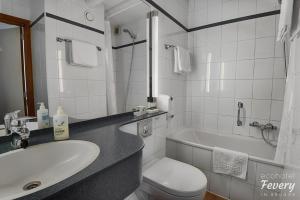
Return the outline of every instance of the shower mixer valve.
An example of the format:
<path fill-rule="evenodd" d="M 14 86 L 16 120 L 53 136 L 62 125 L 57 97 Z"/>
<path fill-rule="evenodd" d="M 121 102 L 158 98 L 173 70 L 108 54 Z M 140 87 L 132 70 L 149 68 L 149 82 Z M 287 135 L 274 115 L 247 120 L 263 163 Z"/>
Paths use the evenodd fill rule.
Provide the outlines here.
<path fill-rule="evenodd" d="M 251 123 L 250 122 L 249 126 L 254 127 L 256 127 L 262 130 L 277 130 L 277 127 L 270 123 L 264 124 L 260 124 L 259 122 L 255 121 Z"/>

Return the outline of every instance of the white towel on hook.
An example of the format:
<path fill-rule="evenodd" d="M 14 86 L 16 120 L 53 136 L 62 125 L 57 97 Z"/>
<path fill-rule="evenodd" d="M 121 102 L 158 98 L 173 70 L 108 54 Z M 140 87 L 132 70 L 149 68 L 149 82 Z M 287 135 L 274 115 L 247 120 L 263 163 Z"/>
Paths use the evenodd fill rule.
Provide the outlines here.
<path fill-rule="evenodd" d="M 281 42 L 285 41 L 286 38 L 288 33 L 290 33 L 292 22 L 292 18 L 293 10 L 294 0 L 282 0 L 280 14 L 279 23 L 278 28 L 277 41 L 281 41 Z"/>
<path fill-rule="evenodd" d="M 96 45 L 90 44 L 89 43 L 75 40 L 71 40 L 71 42 L 68 42 L 68 48 L 69 54 L 68 52 L 69 57 L 68 60 L 71 65 L 84 66 L 90 67 L 94 67 L 98 66 L 98 50 Z"/>
<path fill-rule="evenodd" d="M 243 153 L 217 147 L 214 147 L 213 152 L 213 171 L 216 173 L 220 173 L 229 175 L 237 177 L 242 179 L 246 179 L 247 169 L 248 158 L 248 154 Z"/>
<path fill-rule="evenodd" d="M 174 72 L 179 74 L 191 72 L 191 60 L 189 51 L 180 46 L 176 46 L 175 48 L 174 46 Z"/>

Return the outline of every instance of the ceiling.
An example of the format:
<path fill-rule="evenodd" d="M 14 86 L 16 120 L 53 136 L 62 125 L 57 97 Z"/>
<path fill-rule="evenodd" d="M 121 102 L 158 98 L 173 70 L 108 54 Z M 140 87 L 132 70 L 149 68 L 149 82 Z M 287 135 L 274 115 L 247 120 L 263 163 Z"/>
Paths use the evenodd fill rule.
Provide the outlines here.
<path fill-rule="evenodd" d="M 105 8 L 105 10 L 108 10 L 123 2 L 123 1 L 127 1 L 125 0 L 105 0 L 103 1 Z"/>
<path fill-rule="evenodd" d="M 112 25 L 121 25 L 136 21 L 136 20 L 143 19 L 143 18 L 146 19 L 146 15 L 150 10 L 150 9 L 146 4 L 142 3 L 138 4 L 133 7 L 131 7 L 115 15 L 110 18 L 109 19 Z"/>

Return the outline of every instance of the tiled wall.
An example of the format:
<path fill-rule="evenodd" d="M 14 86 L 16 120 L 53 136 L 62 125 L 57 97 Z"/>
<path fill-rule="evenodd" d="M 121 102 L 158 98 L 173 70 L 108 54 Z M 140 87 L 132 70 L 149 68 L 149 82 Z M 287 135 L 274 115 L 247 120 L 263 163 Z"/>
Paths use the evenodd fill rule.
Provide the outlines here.
<path fill-rule="evenodd" d="M 165 156 L 166 144 L 166 131 L 167 125 L 166 114 L 162 115 L 151 118 L 152 122 L 152 135 L 143 139 L 145 144 L 145 146 L 143 150 L 143 171 L 148 166 L 147 164 L 151 163 L 155 160 L 160 159 Z M 136 135 L 137 133 L 137 122 L 125 125 L 120 128 L 122 131 Z"/>
<path fill-rule="evenodd" d="M 126 111 L 130 111 L 138 105 L 146 105 L 147 91 L 147 54 L 146 43 L 142 43 L 134 45 L 133 63 L 129 84 L 129 89 L 127 103 L 126 107 Z M 117 96 L 118 110 L 120 112 L 125 112 L 125 100 L 127 91 L 127 87 L 130 70 L 131 61 L 132 57 L 132 46 L 122 48 L 113 50 L 115 71 L 116 75 Z M 145 19 L 138 19 L 132 22 L 122 25 L 121 24 L 121 31 L 119 35 L 112 35 L 114 48 L 122 45 L 129 44 L 133 42 L 127 33 L 123 33 L 122 28 L 128 28 L 137 35 L 136 42 L 146 39 L 146 16 Z"/>
<path fill-rule="evenodd" d="M 169 120 L 169 132 L 183 126 L 185 121 L 186 90 L 186 75 L 179 75 L 174 73 L 173 68 L 173 53 L 172 49 L 166 50 L 164 45 L 167 44 L 179 45 L 187 48 L 188 40 L 186 32 L 172 21 L 161 13 L 159 13 L 159 61 L 158 74 L 159 78 L 158 82 L 159 88 L 159 94 L 164 94 L 172 96 L 175 99 L 171 102 L 173 103 L 171 113 L 175 115 L 174 118 Z"/>
<path fill-rule="evenodd" d="M 47 75 L 48 97 L 49 110 L 51 116 L 56 110 L 58 105 L 62 105 L 70 117 L 85 119 L 104 116 L 107 114 L 106 103 L 106 89 L 104 60 L 103 51 L 98 53 L 98 59 L 99 66 L 93 68 L 73 66 L 69 65 L 66 61 L 66 54 L 65 44 L 56 42 L 56 37 L 69 38 L 88 42 L 104 48 L 104 35 L 96 32 L 92 31 L 47 17 L 46 18 L 46 63 Z M 50 13 L 100 30 L 104 31 L 104 9 L 102 5 L 95 8 L 89 8 L 85 2 L 81 0 L 67 1 L 61 1 L 45 0 L 45 11 Z M 85 20 L 84 13 L 87 9 L 95 15 L 95 20 L 91 22 Z"/>
<path fill-rule="evenodd" d="M 221 21 L 254 14 L 271 11 L 275 10 L 280 8 L 277 0 L 189 0 L 189 28 L 191 28 L 204 25 Z"/>
<path fill-rule="evenodd" d="M 206 176 L 208 181 L 207 190 L 224 197 L 233 200 L 267 200 L 265 199 L 279 200 L 279 191 L 265 190 L 261 190 L 261 177 L 270 174 L 281 174 L 283 170 L 283 167 L 252 160 L 248 160 L 247 175 L 245 180 L 225 175 L 214 173 L 212 167 L 212 151 L 198 147 L 188 145 L 168 139 L 167 138 L 166 155 L 169 157 L 192 165 L 200 169 L 204 172 Z M 275 182 L 280 180 L 274 179 L 269 180 Z M 277 197 L 274 195 L 278 195 Z"/>
<path fill-rule="evenodd" d="M 281 118 L 285 83 L 285 74 L 283 45 L 275 41 L 278 19 L 278 15 L 276 15 L 244 21 L 201 30 L 189 33 L 189 47 L 193 55 L 193 73 L 188 75 L 187 88 L 187 125 L 197 128 L 203 131 L 222 134 L 234 134 L 262 138 L 258 129 L 249 127 L 249 123 L 253 121 L 264 123 L 270 122 L 279 127 Z M 197 18 L 190 16 L 191 26 L 196 25 L 201 25 L 235 17 L 238 17 L 273 10 L 276 8 L 276 1 L 253 0 L 227 1 L 206 1 L 200 0 L 198 1 L 190 1 L 190 15 L 194 13 L 202 13 L 203 9 L 208 11 L 206 22 L 202 22 L 199 17 Z M 240 127 L 236 126 L 237 116 L 237 104 L 239 101 L 244 103 L 244 109 L 242 113 L 243 121 L 243 126 Z M 215 5 L 219 5 L 218 9 L 211 12 L 208 12 L 212 8 L 216 9 Z M 230 13 L 235 15 L 229 16 Z M 270 134 L 271 140 L 273 135 Z M 230 10 L 233 12 L 225 12 Z"/>

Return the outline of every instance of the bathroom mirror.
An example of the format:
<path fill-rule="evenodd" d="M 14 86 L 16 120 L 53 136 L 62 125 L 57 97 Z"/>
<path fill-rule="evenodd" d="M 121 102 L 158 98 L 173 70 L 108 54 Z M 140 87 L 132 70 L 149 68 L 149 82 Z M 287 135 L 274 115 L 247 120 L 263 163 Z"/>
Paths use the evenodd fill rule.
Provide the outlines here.
<path fill-rule="evenodd" d="M 126 1 L 110 9 L 106 13 L 106 19 L 110 22 L 112 47 L 113 51 L 113 59 L 116 81 L 116 85 L 117 107 L 119 112 L 126 112 L 130 111 L 138 105 L 146 105 L 147 101 L 147 43 L 146 36 L 147 25 L 146 21 L 148 12 L 150 12 L 150 7 L 140 0 L 128 2 Z"/>
<path fill-rule="evenodd" d="M 0 125 L 3 124 L 3 118 L 5 114 L 16 110 L 21 110 L 20 116 L 35 116 L 39 107 L 37 103 L 44 102 L 49 111 L 50 118 L 55 114 L 57 107 L 61 105 L 70 118 L 71 123 L 74 122 L 132 111 L 137 105 L 147 105 L 147 26 L 146 20 L 150 7 L 141 0 L 125 1 L 120 0 L 90 1 L 81 0 L 69 1 L 31 0 L 25 1 L 21 0 L 11 1 L 0 0 L 0 63 L 0 74 L 1 78 L 0 91 L 2 96 L 0 106 Z M 77 52 L 75 48 L 76 44 L 82 45 Z M 92 51 L 88 48 L 97 49 Z"/>
<path fill-rule="evenodd" d="M 33 86 L 32 82 L 33 76 L 32 76 L 31 53 L 30 21 L 15 17 L 3 14 L 0 14 L 0 91 L 1 95 L 0 102 L 0 124 L 3 124 L 3 118 L 5 114 L 14 110 L 20 110 L 22 115 L 34 115 L 34 107 Z"/>

